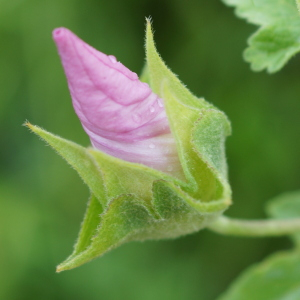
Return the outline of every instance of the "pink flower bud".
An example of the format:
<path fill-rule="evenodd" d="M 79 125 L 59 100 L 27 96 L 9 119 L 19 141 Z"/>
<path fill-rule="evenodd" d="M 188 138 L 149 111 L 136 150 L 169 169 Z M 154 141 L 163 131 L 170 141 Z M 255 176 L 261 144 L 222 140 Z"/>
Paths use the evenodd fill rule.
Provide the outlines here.
<path fill-rule="evenodd" d="M 182 172 L 177 152 L 175 140 L 171 133 L 163 102 L 151 89 L 148 84 L 141 82 L 137 75 L 118 62 L 114 56 L 108 56 L 96 50 L 84 42 L 66 28 L 58 28 L 53 31 L 53 37 L 58 49 L 66 75 L 74 107 L 84 129 L 89 136 L 94 147 L 108 154 L 127 161 L 143 164 L 158 170 L 175 175 Z"/>

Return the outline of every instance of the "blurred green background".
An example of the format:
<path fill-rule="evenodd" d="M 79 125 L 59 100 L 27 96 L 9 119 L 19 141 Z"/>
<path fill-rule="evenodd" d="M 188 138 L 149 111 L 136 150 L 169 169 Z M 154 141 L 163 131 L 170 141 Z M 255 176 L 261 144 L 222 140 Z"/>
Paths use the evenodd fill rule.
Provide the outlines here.
<path fill-rule="evenodd" d="M 0 140 L 0 299 L 7 300 L 46 299 L 113 299 L 149 300 L 215 299 L 243 269 L 279 249 L 290 248 L 289 239 L 255 239 L 223 237 L 205 230 L 177 240 L 127 244 L 86 265 L 74 270 L 56 274 L 55 266 L 70 254 L 79 229 L 88 197 L 88 191 L 75 172 L 48 147 L 21 125 L 26 120 L 85 146 L 90 144 L 73 110 L 64 74 L 51 35 L 53 28 L 61 26 L 68 27 L 87 42 L 103 52 L 114 55 L 129 68 L 139 74 L 144 62 L 144 17 L 152 15 L 158 49 L 169 66 L 196 95 L 204 97 L 227 113 L 233 124 L 233 135 L 227 140 L 227 151 L 234 204 L 227 212 L 229 216 L 248 218 L 264 218 L 264 206 L 267 200 L 279 193 L 300 188 L 299 95 L 300 58 L 296 57 L 281 71 L 273 75 L 252 72 L 242 58 L 242 52 L 246 45 L 246 39 L 256 28 L 234 17 L 232 9 L 224 6 L 220 0 L 131 0 L 87 1 L 71 0 L 0 0 Z"/>

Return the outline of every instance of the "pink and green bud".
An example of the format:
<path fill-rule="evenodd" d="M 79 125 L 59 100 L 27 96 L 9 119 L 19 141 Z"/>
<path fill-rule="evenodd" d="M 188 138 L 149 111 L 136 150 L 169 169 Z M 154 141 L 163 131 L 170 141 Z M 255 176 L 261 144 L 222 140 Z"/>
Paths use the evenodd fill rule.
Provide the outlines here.
<path fill-rule="evenodd" d="M 86 148 L 52 134 L 38 127 L 27 123 L 28 127 L 47 142 L 75 169 L 90 189 L 91 196 L 84 220 L 73 252 L 69 258 L 58 266 L 58 271 L 70 269 L 89 261 L 126 242 L 137 240 L 173 238 L 194 232 L 206 227 L 217 219 L 231 203 L 231 192 L 227 177 L 227 168 L 224 145 L 226 136 L 230 133 L 230 123 L 224 114 L 202 98 L 198 98 L 191 93 L 167 67 L 158 54 L 154 44 L 150 22 L 148 22 L 146 36 L 146 66 L 143 78 L 147 79 L 147 83 L 141 82 L 136 74 L 127 69 L 112 56 L 108 56 L 89 46 L 68 30 L 64 28 L 56 29 L 53 34 L 66 74 L 74 108 L 84 128 L 91 140 L 93 148 Z"/>

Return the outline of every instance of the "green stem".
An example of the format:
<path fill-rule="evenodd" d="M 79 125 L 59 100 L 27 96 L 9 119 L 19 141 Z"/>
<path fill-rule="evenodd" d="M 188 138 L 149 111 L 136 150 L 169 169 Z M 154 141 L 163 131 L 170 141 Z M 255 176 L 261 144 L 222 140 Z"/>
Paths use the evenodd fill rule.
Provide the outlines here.
<path fill-rule="evenodd" d="M 300 218 L 294 219 L 282 219 L 274 220 L 276 219 L 266 220 L 251 220 L 231 219 L 225 216 L 221 216 L 212 223 L 207 227 L 211 230 L 221 234 L 228 235 L 250 237 L 259 237 L 278 236 L 289 235 L 298 232 L 300 233 Z"/>

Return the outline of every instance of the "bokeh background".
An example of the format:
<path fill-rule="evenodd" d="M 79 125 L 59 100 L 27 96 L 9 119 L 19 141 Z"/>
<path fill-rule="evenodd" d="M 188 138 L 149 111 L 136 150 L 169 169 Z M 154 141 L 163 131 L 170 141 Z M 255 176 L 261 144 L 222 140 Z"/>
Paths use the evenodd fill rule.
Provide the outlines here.
<path fill-rule="evenodd" d="M 227 151 L 234 204 L 226 213 L 231 216 L 245 218 L 263 218 L 265 202 L 279 193 L 300 188 L 299 95 L 300 56 L 294 57 L 283 70 L 273 75 L 252 72 L 242 58 L 242 52 L 246 45 L 246 39 L 256 28 L 233 16 L 233 9 L 224 6 L 220 0 L 108 0 L 63 0 L 0 0 L 0 138 L 0 300 L 49 299 L 96 299 L 113 300 L 117 299 L 148 300 L 215 299 L 247 266 L 260 261 L 270 253 L 292 246 L 287 238 L 254 239 L 223 237 L 205 230 L 173 241 L 153 241 L 127 244 L 88 264 L 74 270 L 56 274 L 55 266 L 70 254 L 86 207 L 88 191 L 75 172 L 48 147 L 21 125 L 26 120 L 83 145 L 88 145 L 89 141 L 73 111 L 65 77 L 50 32 L 56 27 L 68 27 L 90 44 L 108 54 L 113 54 L 124 64 L 137 73 L 142 69 L 144 61 L 144 33 L 145 17 L 152 15 L 158 49 L 169 66 L 196 95 L 204 97 L 227 113 L 233 124 L 233 135 L 227 140 Z"/>

